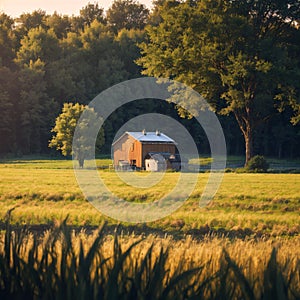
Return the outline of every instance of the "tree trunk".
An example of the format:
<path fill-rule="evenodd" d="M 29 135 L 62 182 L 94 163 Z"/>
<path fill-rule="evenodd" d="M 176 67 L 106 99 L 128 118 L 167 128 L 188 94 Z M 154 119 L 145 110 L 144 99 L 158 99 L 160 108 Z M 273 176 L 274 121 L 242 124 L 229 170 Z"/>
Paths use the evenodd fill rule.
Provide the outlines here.
<path fill-rule="evenodd" d="M 253 145 L 254 131 L 255 125 L 252 119 L 250 118 L 250 109 L 248 109 L 248 113 L 247 114 L 249 117 L 247 118 L 237 112 L 234 112 L 235 117 L 242 132 L 244 137 L 245 143 L 245 157 L 245 168 L 248 163 L 250 159 L 254 156 L 254 149 Z"/>
<path fill-rule="evenodd" d="M 278 154 L 278 159 L 281 159 L 282 157 L 282 142 L 279 143 Z"/>
<path fill-rule="evenodd" d="M 245 167 L 249 161 L 253 156 L 254 155 L 253 146 L 253 129 L 248 127 L 246 131 L 244 132 L 245 146 L 246 154 Z"/>
<path fill-rule="evenodd" d="M 80 169 L 81 168 L 85 167 L 84 166 L 84 158 L 80 157 L 78 159 Z"/>

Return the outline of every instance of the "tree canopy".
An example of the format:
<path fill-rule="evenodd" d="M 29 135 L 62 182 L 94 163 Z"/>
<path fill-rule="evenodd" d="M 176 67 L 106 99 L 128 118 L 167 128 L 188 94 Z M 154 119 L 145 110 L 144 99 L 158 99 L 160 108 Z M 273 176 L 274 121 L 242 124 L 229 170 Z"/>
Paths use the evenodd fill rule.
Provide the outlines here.
<path fill-rule="evenodd" d="M 53 147 L 57 150 L 61 151 L 62 155 L 67 156 L 73 155 L 74 158 L 78 160 L 80 168 L 84 166 L 84 160 L 88 158 L 88 155 L 95 146 L 99 149 L 103 146 L 104 142 L 104 132 L 102 128 L 99 134 L 95 145 L 87 133 L 88 127 L 93 125 L 97 120 L 99 118 L 93 109 L 83 105 L 70 103 L 65 103 L 61 113 L 56 119 L 55 125 L 51 131 L 55 133 L 49 144 L 49 147 Z M 73 141 L 76 126 L 79 126 L 80 135 L 76 141 Z M 85 112 L 85 118 L 79 123 L 79 119 L 84 110 Z"/>
<path fill-rule="evenodd" d="M 117 32 L 123 28 L 128 29 L 143 29 L 147 22 L 149 15 L 149 10 L 144 6 L 146 5 L 141 4 L 134 0 L 114 0 L 112 6 L 108 9 L 107 14 L 107 20 L 111 27 Z"/>
<path fill-rule="evenodd" d="M 15 18 L 0 12 L 0 101 L 2 116 L 0 120 L 0 156 L 51 152 L 47 144 L 52 137 L 51 130 L 65 103 L 88 104 L 97 94 L 117 83 L 144 75 L 151 75 L 179 80 L 200 92 L 217 112 L 225 134 L 229 154 L 240 155 L 245 151 L 245 141 L 249 136 L 253 154 L 261 154 L 282 157 L 300 157 L 299 44 L 299 3 L 295 0 L 281 1 L 233 0 L 166 1 L 156 0 L 151 11 L 135 0 L 116 0 L 106 12 L 98 3 L 89 3 L 75 15 L 47 14 L 43 9 L 23 14 Z M 181 119 L 172 105 L 148 99 L 143 99 L 117 109 L 104 123 L 105 139 L 104 152 L 109 153 L 114 136 L 121 126 L 131 118 L 143 113 L 154 112 L 170 115 L 184 125 L 194 137 L 200 152 L 209 153 L 209 146 L 204 133 L 194 119 Z M 184 116 L 184 111 L 177 110 Z"/>
<path fill-rule="evenodd" d="M 290 103 L 296 103 L 295 90 L 299 84 L 295 80 L 295 75 L 299 80 L 299 57 L 293 53 L 294 49 L 299 49 L 299 31 L 293 23 L 300 12 L 299 1 L 261 1 L 249 0 L 235 1 L 204 0 L 193 2 L 164 2 L 158 11 L 162 20 L 159 24 L 150 26 L 146 29 L 149 40 L 140 45 L 143 55 L 138 61 L 144 68 L 143 74 L 148 75 L 171 78 L 187 84 L 197 90 L 210 102 L 214 109 L 222 114 L 233 114 L 245 139 L 246 157 L 246 163 L 254 154 L 254 147 L 253 143 L 256 127 L 274 114 L 275 101 L 281 99 L 288 98 Z"/>

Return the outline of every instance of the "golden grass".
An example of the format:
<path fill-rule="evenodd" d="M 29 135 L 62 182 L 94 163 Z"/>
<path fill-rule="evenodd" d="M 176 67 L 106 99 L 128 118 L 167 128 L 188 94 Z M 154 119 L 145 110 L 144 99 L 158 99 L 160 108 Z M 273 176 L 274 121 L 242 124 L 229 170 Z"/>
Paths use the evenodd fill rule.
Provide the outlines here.
<path fill-rule="evenodd" d="M 151 227 L 162 227 L 166 230 L 180 230 L 186 232 L 207 227 L 213 230 L 223 229 L 228 230 L 244 230 L 248 228 L 255 232 L 262 234 L 266 233 L 274 235 L 294 235 L 300 233 L 300 174 L 245 174 L 225 173 L 222 183 L 213 201 L 206 207 L 200 208 L 198 203 L 205 184 L 208 178 L 208 173 L 199 174 L 198 185 L 190 197 L 181 208 L 169 216 L 158 222 L 147 224 Z M 69 161 L 54 161 L 52 166 L 51 161 L 28 161 L 5 164 L 0 164 L 0 214 L 4 215 L 6 211 L 15 205 L 19 205 L 13 216 L 13 222 L 37 224 L 51 223 L 54 218 L 58 219 L 65 218 L 69 213 L 69 223 L 76 225 L 96 225 L 106 218 L 85 200 L 78 185 Z M 179 173 L 166 173 L 161 182 L 153 187 L 145 189 L 139 189 L 128 186 L 113 172 L 99 170 L 100 174 L 105 183 L 118 195 L 130 201 L 152 201 L 161 197 L 169 191 L 177 181 Z M 144 177 L 146 173 L 139 173 Z"/>
<path fill-rule="evenodd" d="M 107 219 L 110 225 L 115 222 L 104 216 L 85 200 L 77 184 L 70 161 L 28 161 L 0 165 L 0 215 L 4 216 L 8 209 L 17 206 L 10 221 L 14 224 L 13 230 L 9 222 L 0 222 L 2 229 L 7 228 L 0 235 L 0 299 L 7 299 L 100 299 L 227 299 L 300 299 L 300 174 L 244 174 L 226 173 L 221 186 L 212 202 L 204 208 L 199 208 L 199 200 L 208 177 L 206 173 L 200 174 L 197 187 L 183 206 L 171 215 L 156 222 L 137 225 L 134 230 L 143 234 L 122 234 L 120 230 L 128 231 L 122 226 L 116 234 L 111 234 L 111 226 L 88 234 L 86 230 L 74 232 L 69 225 L 98 225 Z M 178 173 L 166 173 L 159 185 L 145 189 L 135 189 L 123 183 L 115 173 L 105 170 L 99 170 L 101 177 L 116 194 L 130 201 L 153 201 L 169 191 L 178 178 Z M 65 219 L 68 214 L 68 221 L 43 233 L 39 231 L 33 234 L 15 224 L 53 224 L 55 219 Z M 138 173 L 142 179 L 147 173 Z M 157 230 L 161 235 L 151 234 Z M 163 238 L 163 233 L 169 234 Z"/>
<path fill-rule="evenodd" d="M 300 238 L 288 239 L 281 238 L 265 240 L 236 240 L 206 236 L 200 241 L 193 240 L 190 236 L 178 241 L 174 240 L 170 237 L 162 238 L 152 235 L 144 236 L 124 236 L 117 232 L 113 236 L 105 234 L 105 227 L 88 234 L 83 231 L 76 233 L 68 228 L 64 222 L 41 235 L 33 235 L 26 231 L 12 231 L 9 222 L 6 222 L 6 231 L 0 238 L 0 293 L 3 300 L 27 296 L 31 299 L 94 299 L 98 298 L 111 300 L 118 299 L 201 299 L 281 299 L 298 299 L 300 292 Z"/>

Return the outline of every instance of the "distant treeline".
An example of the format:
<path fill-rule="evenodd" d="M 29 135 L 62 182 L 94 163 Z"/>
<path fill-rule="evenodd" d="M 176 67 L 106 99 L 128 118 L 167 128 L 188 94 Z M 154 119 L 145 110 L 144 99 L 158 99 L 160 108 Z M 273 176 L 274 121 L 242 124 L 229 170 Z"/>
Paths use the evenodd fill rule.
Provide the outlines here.
<path fill-rule="evenodd" d="M 142 56 L 139 44 L 148 42 L 149 38 L 145 26 L 157 26 L 163 19 L 160 14 L 160 8 L 164 1 L 157 1 L 151 12 L 143 5 L 131 0 L 116 0 L 106 12 L 96 4 L 89 4 L 80 10 L 79 16 L 65 16 L 55 13 L 49 16 L 45 11 L 37 10 L 31 13 L 25 13 L 16 18 L 12 18 L 4 13 L 0 14 L 0 105 L 1 109 L 0 128 L 0 156 L 15 155 L 56 153 L 47 146 L 52 135 L 51 130 L 65 102 L 87 104 L 100 92 L 117 83 L 141 76 L 142 67 L 135 63 Z M 300 156 L 300 125 L 293 126 L 290 121 L 293 111 L 286 107 L 281 113 L 274 108 L 266 122 L 255 128 L 254 152 L 265 155 L 291 158 Z M 156 112 L 169 115 L 183 123 L 193 136 L 202 153 L 209 153 L 209 147 L 204 133 L 194 119 L 181 119 L 172 105 L 165 102 L 145 99 L 120 108 L 107 119 L 104 126 L 106 144 L 102 148 L 102 153 L 109 153 L 112 141 L 119 128 L 128 120 L 143 113 Z M 240 155 L 245 153 L 245 141 L 233 115 L 219 116 L 226 138 L 229 155 Z"/>

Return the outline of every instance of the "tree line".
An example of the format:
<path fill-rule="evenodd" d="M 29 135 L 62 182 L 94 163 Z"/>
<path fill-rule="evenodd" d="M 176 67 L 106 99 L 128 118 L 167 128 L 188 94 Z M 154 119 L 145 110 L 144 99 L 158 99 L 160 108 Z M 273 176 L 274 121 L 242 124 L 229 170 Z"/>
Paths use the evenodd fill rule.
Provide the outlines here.
<path fill-rule="evenodd" d="M 227 1 L 222 0 L 156 1 L 151 12 L 143 5 L 133 0 L 115 0 L 106 12 L 97 4 L 88 4 L 81 9 L 78 16 L 68 16 L 55 13 L 50 15 L 41 10 L 23 14 L 16 18 L 12 18 L 4 13 L 0 14 L 0 105 L 2 114 L 0 120 L 0 155 L 15 155 L 45 153 L 51 151 L 48 146 L 53 134 L 51 130 L 65 103 L 87 104 L 99 93 L 114 84 L 144 75 L 172 78 L 186 83 L 202 94 L 217 112 L 224 130 L 229 154 L 240 155 L 246 152 L 248 158 L 256 153 L 281 157 L 300 157 L 299 102 L 300 68 L 299 55 L 300 40 L 299 29 L 299 1 L 259 1 L 255 0 Z M 120 108 L 105 121 L 104 128 L 105 142 L 101 151 L 108 154 L 115 133 L 129 119 L 142 113 L 155 112 L 167 114 L 183 123 L 193 136 L 202 153 L 209 153 L 209 147 L 204 133 L 194 119 L 181 118 L 185 113 L 168 103 L 145 99 Z"/>

